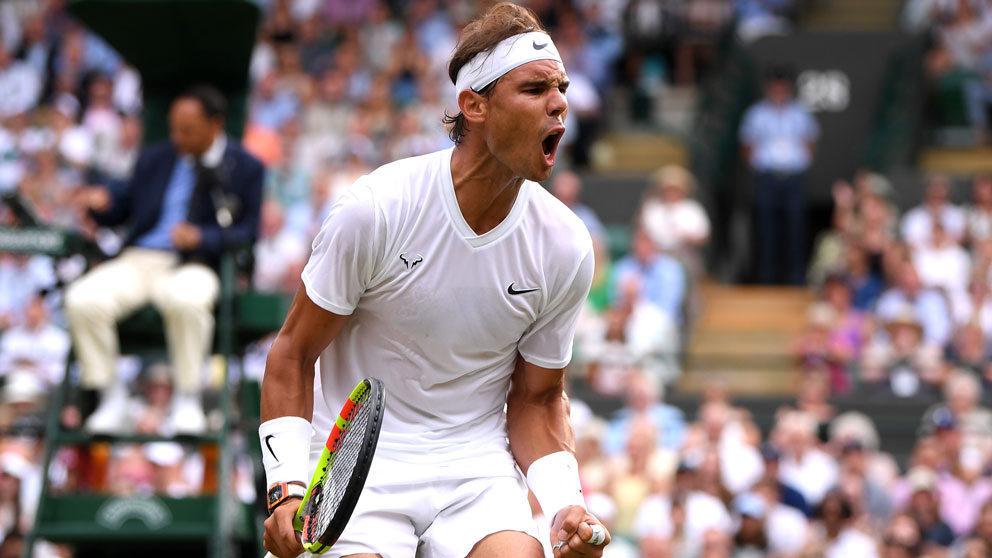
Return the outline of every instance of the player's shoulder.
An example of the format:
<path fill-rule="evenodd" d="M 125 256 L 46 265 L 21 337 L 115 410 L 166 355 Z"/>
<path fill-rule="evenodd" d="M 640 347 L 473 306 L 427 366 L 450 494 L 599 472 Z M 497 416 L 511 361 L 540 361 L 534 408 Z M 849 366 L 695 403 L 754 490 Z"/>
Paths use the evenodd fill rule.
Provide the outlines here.
<path fill-rule="evenodd" d="M 556 252 L 582 258 L 592 249 L 592 240 L 587 228 L 580 218 L 569 208 L 546 189 L 538 183 L 530 182 L 530 204 L 531 215 L 529 221 L 530 226 L 537 227 L 542 234 L 536 236 L 547 239 L 550 246 L 554 247 Z"/>

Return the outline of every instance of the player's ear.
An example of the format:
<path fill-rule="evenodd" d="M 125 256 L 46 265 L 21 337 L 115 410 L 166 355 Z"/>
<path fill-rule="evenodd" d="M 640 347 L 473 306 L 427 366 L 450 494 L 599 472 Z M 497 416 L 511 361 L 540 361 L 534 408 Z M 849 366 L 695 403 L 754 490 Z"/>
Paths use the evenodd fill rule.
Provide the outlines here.
<path fill-rule="evenodd" d="M 486 116 L 488 105 L 487 99 L 482 95 L 471 90 L 465 90 L 460 93 L 458 99 L 460 111 L 468 122 L 480 122 L 484 121 Z"/>

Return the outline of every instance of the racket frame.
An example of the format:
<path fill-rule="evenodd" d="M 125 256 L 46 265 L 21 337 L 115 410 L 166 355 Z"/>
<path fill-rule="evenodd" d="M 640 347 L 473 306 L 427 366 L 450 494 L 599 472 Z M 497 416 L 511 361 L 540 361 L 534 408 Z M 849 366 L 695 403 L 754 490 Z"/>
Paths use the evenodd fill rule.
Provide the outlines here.
<path fill-rule="evenodd" d="M 355 387 L 338 416 L 325 444 L 313 475 L 294 519 L 294 529 L 306 533 L 306 522 L 309 518 L 306 512 L 310 506 L 312 493 L 316 487 L 322 486 L 327 475 L 331 472 L 340 444 L 351 425 L 356 407 L 366 393 L 372 391 L 364 405 L 374 405 L 379 409 L 371 415 L 369 425 L 361 445 L 362 449 L 350 478 L 339 507 L 323 535 L 314 541 L 301 541 L 307 553 L 318 554 L 325 552 L 334 544 L 348 522 L 364 486 L 376 447 L 383 418 L 385 402 L 385 391 L 381 381 L 375 378 L 365 378 Z"/>

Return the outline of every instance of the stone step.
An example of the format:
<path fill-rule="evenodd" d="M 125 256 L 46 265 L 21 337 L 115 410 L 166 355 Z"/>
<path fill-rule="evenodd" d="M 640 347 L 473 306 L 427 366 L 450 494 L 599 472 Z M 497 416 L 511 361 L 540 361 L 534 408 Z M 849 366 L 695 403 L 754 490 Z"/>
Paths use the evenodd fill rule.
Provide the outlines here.
<path fill-rule="evenodd" d="M 983 172 L 992 172 L 992 147 L 978 147 L 976 148 L 929 148 L 924 150 L 919 159 L 919 165 L 924 172 L 938 172 L 952 174 L 971 174 Z"/>
<path fill-rule="evenodd" d="M 686 165 L 688 161 L 688 151 L 683 142 L 675 136 L 648 132 L 607 133 L 594 144 L 592 151 L 593 167 L 596 172 L 649 172 L 668 164 Z"/>
<path fill-rule="evenodd" d="M 686 353 L 685 372 L 678 389 L 691 393 L 696 392 L 713 379 L 722 381 L 733 394 L 764 394 L 787 395 L 793 391 L 797 370 L 792 350 L 797 336 L 803 328 L 806 310 L 813 299 L 813 293 L 807 289 L 775 287 L 729 286 L 707 284 L 700 286 L 700 297 L 703 302 L 702 311 L 694 323 Z"/>
<path fill-rule="evenodd" d="M 903 0 L 832 0 L 828 2 L 822 2 L 803 17 L 802 28 L 809 30 L 873 30 L 896 29 L 899 15 Z"/>

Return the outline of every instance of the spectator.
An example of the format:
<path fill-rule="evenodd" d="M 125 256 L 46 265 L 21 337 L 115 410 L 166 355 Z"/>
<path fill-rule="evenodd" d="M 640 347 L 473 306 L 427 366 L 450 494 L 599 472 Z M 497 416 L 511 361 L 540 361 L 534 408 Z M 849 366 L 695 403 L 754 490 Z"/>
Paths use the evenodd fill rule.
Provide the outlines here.
<path fill-rule="evenodd" d="M 844 349 L 844 354 L 847 361 L 858 358 L 863 347 L 867 340 L 870 330 L 867 314 L 853 305 L 854 294 L 849 276 L 841 274 L 831 274 L 825 279 L 822 289 L 822 298 L 833 310 L 837 319 L 832 334 Z"/>
<path fill-rule="evenodd" d="M 839 491 L 832 491 L 824 496 L 816 515 L 818 520 L 814 533 L 811 551 L 816 555 L 821 555 L 825 558 L 844 558 L 856 556 L 860 558 L 878 558 L 876 545 L 874 540 L 855 526 L 852 505 L 848 498 Z"/>
<path fill-rule="evenodd" d="M 0 331 L 23 321 L 25 312 L 35 294 L 43 290 L 49 289 L 54 286 L 56 279 L 51 259 L 44 256 L 34 256 L 0 253 Z"/>
<path fill-rule="evenodd" d="M 919 556 L 923 548 L 921 529 L 913 517 L 905 514 L 893 516 L 885 527 L 880 548 L 880 558 L 908 558 Z"/>
<path fill-rule="evenodd" d="M 878 318 L 884 322 L 890 322 L 901 316 L 905 317 L 907 305 L 912 308 L 922 327 L 923 340 L 928 344 L 937 347 L 944 347 L 951 338 L 951 311 L 946 298 L 936 291 L 923 286 L 914 264 L 910 261 L 903 261 L 896 264 L 894 269 L 893 286 L 884 292 L 879 299 L 875 311 Z"/>
<path fill-rule="evenodd" d="M 827 302 L 817 302 L 810 306 L 807 312 L 807 322 L 804 330 L 797 339 L 795 351 L 802 369 L 810 374 L 819 371 L 825 372 L 829 379 L 828 388 L 835 393 L 844 393 L 851 389 L 847 369 L 854 355 L 850 341 L 838 334 L 839 319 L 835 310 Z"/>
<path fill-rule="evenodd" d="M 293 293 L 298 286 L 303 267 L 309 254 L 307 244 L 300 234 L 286 226 L 283 210 L 276 201 L 268 200 L 263 203 L 261 208 L 259 238 L 254 248 L 255 263 L 254 268 L 253 287 L 259 291 Z"/>
<path fill-rule="evenodd" d="M 619 376 L 607 377 L 599 373 L 600 368 L 609 369 L 612 365 L 622 370 L 635 364 L 664 383 L 672 382 L 681 375 L 678 355 L 680 340 L 678 326 L 682 320 L 682 308 L 685 296 L 686 280 L 682 267 L 674 258 L 657 252 L 644 230 L 637 230 L 632 239 L 632 253 L 618 261 L 612 268 L 608 290 L 612 295 L 612 300 L 599 334 L 591 336 L 585 347 L 585 359 L 591 364 L 590 373 L 594 384 L 600 384 L 610 392 L 617 392 Z"/>
<path fill-rule="evenodd" d="M 808 504 L 813 507 L 820 505 L 828 491 L 834 487 L 838 479 L 838 467 L 833 458 L 816 446 L 816 420 L 808 414 L 796 411 L 789 411 L 782 415 L 776 424 L 772 437 L 777 446 L 781 448 L 782 454 L 780 461 L 780 479 L 800 491 Z"/>
<path fill-rule="evenodd" d="M 949 526 L 941 520 L 938 512 L 939 508 L 935 486 L 915 486 L 906 511 L 920 529 L 924 546 L 937 546 L 936 552 L 947 548 L 953 543 L 955 536 Z"/>
<path fill-rule="evenodd" d="M 12 117 L 27 112 L 36 106 L 42 92 L 42 83 L 40 74 L 33 66 L 26 62 L 14 59 L 13 54 L 0 43 L 0 122 Z"/>
<path fill-rule="evenodd" d="M 735 9 L 737 21 L 737 34 L 744 41 L 753 41 L 767 35 L 778 35 L 785 34 L 792 28 L 789 19 L 793 8 L 794 0 L 735 0 Z"/>
<path fill-rule="evenodd" d="M 935 222 L 939 222 L 943 230 L 953 242 L 959 243 L 964 240 L 967 224 L 966 213 L 959 207 L 949 202 L 949 197 L 952 185 L 948 177 L 941 175 L 934 175 L 928 178 L 924 194 L 923 203 L 910 210 L 903 216 L 900 229 L 903 240 L 913 249 L 924 247 L 932 241 Z"/>
<path fill-rule="evenodd" d="M 767 507 L 764 500 L 756 494 L 748 492 L 738 495 L 734 500 L 733 504 L 738 526 L 734 535 L 734 558 L 761 558 L 768 555 L 770 544 L 766 533 L 767 527 L 766 519 Z"/>
<path fill-rule="evenodd" d="M 992 551 L 992 500 L 984 504 L 981 510 L 978 522 L 974 530 L 968 537 L 964 537 L 955 544 L 951 556 L 965 558 L 980 558 L 988 556 L 991 549 Z"/>
<path fill-rule="evenodd" d="M 579 175 L 572 171 L 565 170 L 556 172 L 552 180 L 550 189 L 553 195 L 557 198 L 576 214 L 584 223 L 594 241 L 605 242 L 607 238 L 605 228 L 593 209 L 581 202 L 582 180 Z"/>
<path fill-rule="evenodd" d="M 992 25 L 992 13 L 984 2 L 969 0 L 951 0 L 938 5 L 938 24 L 936 28 L 937 46 L 929 53 L 926 63 L 929 71 L 937 81 L 938 88 L 945 92 L 959 90 L 965 102 L 967 123 L 975 129 L 979 142 L 988 141 L 987 105 L 992 90 L 985 81 L 992 69 L 991 53 L 987 38 Z"/>
<path fill-rule="evenodd" d="M 713 530 L 719 533 L 727 534 L 731 532 L 733 521 L 724 504 L 719 498 L 700 490 L 697 473 L 698 464 L 688 461 L 680 465 L 677 473 L 675 490 L 670 495 L 654 494 L 645 500 L 638 512 L 635 527 L 636 536 L 641 540 L 656 538 L 670 540 L 675 544 L 677 551 L 673 556 L 694 556 L 702 551 L 707 533 Z"/>
<path fill-rule="evenodd" d="M 666 254 L 658 252 L 646 230 L 639 228 L 633 234 L 631 254 L 617 261 L 613 269 L 614 277 L 613 292 L 618 294 L 615 304 L 624 302 L 625 298 L 633 297 L 633 302 L 644 301 L 657 307 L 671 323 L 678 325 L 683 322 L 683 304 L 685 300 L 687 284 L 686 274 L 678 261 Z"/>
<path fill-rule="evenodd" d="M 937 425 L 943 420 L 949 420 L 975 443 L 983 447 L 992 442 L 992 411 L 981 405 L 982 386 L 976 375 L 966 371 L 957 371 L 950 376 L 943 387 L 944 401 L 930 407 L 924 414 L 920 428 L 921 434 L 928 435 L 933 434 Z"/>
<path fill-rule="evenodd" d="M 881 523 L 888 519 L 892 511 L 890 499 L 885 487 L 876 482 L 868 468 L 871 457 L 865 446 L 860 440 L 850 439 L 843 442 L 841 447 L 839 463 L 842 477 L 848 484 L 852 483 L 857 485 L 856 491 L 860 496 L 859 507 L 877 523 Z M 842 479 L 841 486 L 846 485 Z"/>
<path fill-rule="evenodd" d="M 710 230 L 710 223 L 704 208 L 695 200 L 690 197 L 695 187 L 695 178 L 682 166 L 670 165 L 655 171 L 651 177 L 651 187 L 642 203 L 640 214 L 640 223 L 658 249 L 679 259 L 690 271 L 693 277 L 698 278 L 702 276 L 703 270 L 700 251 L 709 240 Z"/>
<path fill-rule="evenodd" d="M 861 382 L 869 392 L 893 394 L 902 397 L 909 397 L 932 390 L 942 380 L 940 376 L 942 364 L 939 347 L 926 343 L 924 326 L 922 326 L 913 307 L 907 305 L 892 317 L 884 322 L 886 335 L 878 335 L 865 352 L 861 361 Z"/>
<path fill-rule="evenodd" d="M 740 131 L 740 139 L 744 148 L 744 156 L 754 174 L 754 188 L 756 219 L 758 238 L 758 281 L 764 284 L 776 283 L 778 261 L 781 253 L 778 243 L 784 239 L 787 246 L 784 278 L 787 284 L 800 285 L 803 281 L 804 264 L 806 208 L 802 176 L 811 164 L 816 141 L 819 136 L 819 126 L 809 111 L 793 97 L 792 77 L 785 69 L 777 68 L 769 72 L 765 82 L 765 97 L 750 107 L 744 117 Z"/>
<path fill-rule="evenodd" d="M 939 496 L 940 517 L 954 532 L 955 536 L 962 536 L 970 532 L 977 524 L 983 505 L 992 498 L 992 481 L 984 471 L 986 459 L 981 449 L 973 445 L 962 445 L 959 450 L 950 456 L 954 459 L 951 470 L 939 474 L 937 478 L 937 489 Z"/>
<path fill-rule="evenodd" d="M 674 467 L 671 461 L 671 453 L 659 450 L 654 444 L 657 437 L 654 426 L 647 417 L 641 417 L 632 423 L 627 441 L 625 454 L 614 459 L 610 496 L 617 506 L 617 514 L 615 524 L 615 532 L 622 536 L 633 532 L 635 519 L 642 504 L 655 488 L 670 476 Z"/>
<path fill-rule="evenodd" d="M 674 451 L 682 446 L 686 427 L 682 411 L 675 407 L 662 402 L 663 386 L 657 379 L 642 372 L 634 371 L 627 376 L 627 383 L 625 407 L 615 413 L 603 438 L 604 451 L 609 455 L 618 455 L 626 445 L 631 425 L 644 416 L 654 425 L 657 434 L 656 447 Z"/>
<path fill-rule="evenodd" d="M 66 311 L 81 364 L 83 386 L 100 390 L 100 404 L 85 426 L 92 432 L 115 432 L 124 427 L 127 389 L 113 369 L 118 355 L 115 321 L 151 301 L 162 312 L 176 379 L 177 392 L 170 421 L 174 432 L 193 434 L 204 432 L 207 423 L 200 402 L 202 366 L 210 348 L 213 325 L 213 307 L 221 286 L 215 269 L 223 251 L 252 243 L 257 233 L 263 174 L 262 166 L 223 134 L 225 101 L 217 91 L 207 86 L 198 86 L 175 98 L 170 113 L 171 142 L 146 147 L 126 188 L 120 193 L 92 187 L 82 190 L 79 201 L 97 221 L 107 226 L 131 224 L 122 255 L 98 266 L 71 285 L 66 294 Z M 136 188 L 154 188 L 152 195 L 142 195 Z"/>
<path fill-rule="evenodd" d="M 69 335 L 50 321 L 42 294 L 37 294 L 31 300 L 25 312 L 24 322 L 9 329 L 0 336 L 0 376 L 6 376 L 16 369 L 30 371 L 49 389 L 62 381 L 65 374 L 70 345 Z"/>
<path fill-rule="evenodd" d="M 870 260 L 870 255 L 857 239 L 849 238 L 844 246 L 846 269 L 852 294 L 852 304 L 856 309 L 866 312 L 872 310 L 886 287 L 881 273 L 881 261 L 878 262 L 879 271 L 874 270 Z"/>
<path fill-rule="evenodd" d="M 969 255 L 955 240 L 950 237 L 938 220 L 935 224 L 928 241 L 916 247 L 912 255 L 912 260 L 924 287 L 936 289 L 944 293 L 954 309 L 965 295 L 971 272 L 971 264 Z"/>
<path fill-rule="evenodd" d="M 761 494 L 770 502 L 778 503 L 791 508 L 806 516 L 811 515 L 812 511 L 807 504 L 804 496 L 792 486 L 782 481 L 779 468 L 780 452 L 773 444 L 767 442 L 760 448 L 764 466 L 762 478 L 755 485 L 755 490 L 761 489 Z"/>
<path fill-rule="evenodd" d="M 983 345 L 985 339 L 992 339 L 992 298 L 989 284 L 983 274 L 973 272 L 968 284 L 967 293 L 956 301 L 954 308 L 954 319 L 957 330 L 966 326 L 972 326 L 978 329 Z"/>
<path fill-rule="evenodd" d="M 974 246 L 984 240 L 992 238 L 992 174 L 980 173 L 973 177 L 972 204 L 965 208 L 967 224 L 966 235 L 969 245 Z"/>
<path fill-rule="evenodd" d="M 980 327 L 976 324 L 966 324 L 956 330 L 952 343 L 947 352 L 948 364 L 960 370 L 965 370 L 983 378 L 992 373 L 986 339 Z"/>
<path fill-rule="evenodd" d="M 809 523 L 804 512 L 789 505 L 783 501 L 782 484 L 774 477 L 769 476 L 756 483 L 752 489 L 753 493 L 761 498 L 766 508 L 765 532 L 770 552 L 776 556 L 798 556 L 809 541 Z"/>
<path fill-rule="evenodd" d="M 167 365 L 157 363 L 148 367 L 141 379 L 142 395 L 130 399 L 128 407 L 128 424 L 133 425 L 134 433 L 149 435 L 166 435 L 170 434 L 166 429 L 172 395 L 172 387 L 170 379 L 171 373 Z"/>

